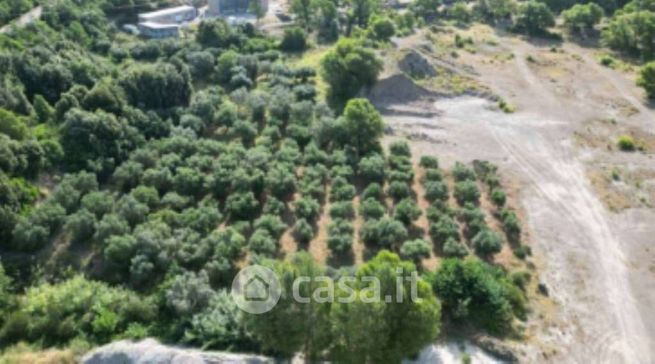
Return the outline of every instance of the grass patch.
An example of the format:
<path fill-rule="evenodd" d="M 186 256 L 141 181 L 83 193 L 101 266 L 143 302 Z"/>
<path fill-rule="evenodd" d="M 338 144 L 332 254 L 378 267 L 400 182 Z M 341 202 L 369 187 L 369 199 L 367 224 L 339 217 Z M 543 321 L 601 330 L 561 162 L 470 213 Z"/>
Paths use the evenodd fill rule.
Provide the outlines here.
<path fill-rule="evenodd" d="M 512 105 L 504 100 L 501 100 L 498 102 L 498 106 L 503 112 L 508 113 L 513 113 L 516 111 L 516 107 Z"/>
<path fill-rule="evenodd" d="M 313 48 L 290 59 L 290 66 L 295 67 L 309 67 L 315 69 L 317 72 L 316 83 L 316 87 L 319 99 L 325 99 L 327 94 L 328 85 L 322 78 L 320 75 L 320 61 L 330 48 L 331 47 L 316 47 L 318 48 Z"/>
<path fill-rule="evenodd" d="M 617 140 L 617 144 L 618 148 L 622 151 L 634 151 L 637 149 L 637 145 L 633 137 L 628 135 L 621 135 Z"/>

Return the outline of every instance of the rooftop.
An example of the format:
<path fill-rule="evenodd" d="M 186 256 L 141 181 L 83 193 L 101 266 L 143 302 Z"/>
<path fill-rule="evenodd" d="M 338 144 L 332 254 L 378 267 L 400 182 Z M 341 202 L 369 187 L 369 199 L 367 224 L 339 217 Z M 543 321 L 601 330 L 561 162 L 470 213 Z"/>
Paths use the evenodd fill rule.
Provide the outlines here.
<path fill-rule="evenodd" d="M 162 9 L 157 11 L 146 13 L 139 14 L 139 18 L 155 18 L 159 17 L 166 16 L 178 13 L 190 11 L 194 11 L 196 9 L 192 6 L 184 5 L 180 6 L 171 8 Z"/>
<path fill-rule="evenodd" d="M 179 24 L 167 24 L 145 21 L 147 22 L 140 22 L 139 25 L 140 26 L 152 29 L 164 29 L 179 28 Z"/>

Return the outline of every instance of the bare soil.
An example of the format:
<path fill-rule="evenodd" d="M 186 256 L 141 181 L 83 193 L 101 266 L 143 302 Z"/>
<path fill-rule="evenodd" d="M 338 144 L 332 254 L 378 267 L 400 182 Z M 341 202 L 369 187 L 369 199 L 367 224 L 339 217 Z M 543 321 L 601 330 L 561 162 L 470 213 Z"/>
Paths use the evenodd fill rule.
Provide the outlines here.
<path fill-rule="evenodd" d="M 534 254 L 532 262 L 540 271 L 540 279 L 548 287 L 551 299 L 533 299 L 533 313 L 525 328 L 525 341 L 514 343 L 524 360 L 530 362 L 652 363 L 655 358 L 655 316 L 650 312 L 655 305 L 655 239 L 654 210 L 650 204 L 655 177 L 655 167 L 651 146 L 655 112 L 645 103 L 643 92 L 634 85 L 634 75 L 602 67 L 596 60 L 597 50 L 567 43 L 523 39 L 483 26 L 475 26 L 469 29 L 445 28 L 398 41 L 398 53 L 410 49 L 426 54 L 432 43 L 434 51 L 427 56 L 438 71 L 442 64 L 452 65 L 448 75 L 457 75 L 467 86 L 455 85 L 460 96 L 445 98 L 447 82 L 421 82 L 426 94 L 408 98 L 401 94 L 405 88 L 388 87 L 383 98 L 370 97 L 384 111 L 386 123 L 393 129 L 394 137 L 410 138 L 414 155 L 436 155 L 446 168 L 455 161 L 488 160 L 499 166 L 500 174 L 515 182 L 519 205 Z M 628 133 L 645 142 L 645 152 L 624 153 L 607 146 L 616 136 Z M 614 169 L 620 170 L 622 184 L 615 188 L 614 182 L 596 183 L 593 176 L 611 174 Z M 473 39 L 472 44 L 463 49 L 453 46 L 454 33 Z M 498 99 L 517 109 L 514 113 L 505 113 L 498 108 Z M 607 190 L 620 202 L 620 208 L 609 208 Z M 400 70 L 387 67 L 385 78 L 393 77 Z M 615 120 L 600 128 L 594 123 L 599 120 Z"/>

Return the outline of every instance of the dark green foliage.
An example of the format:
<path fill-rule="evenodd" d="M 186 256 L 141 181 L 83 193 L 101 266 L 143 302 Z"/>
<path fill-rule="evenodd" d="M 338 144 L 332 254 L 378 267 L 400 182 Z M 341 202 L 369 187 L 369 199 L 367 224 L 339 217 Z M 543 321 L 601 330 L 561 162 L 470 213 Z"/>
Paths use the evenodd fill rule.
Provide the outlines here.
<path fill-rule="evenodd" d="M 377 183 L 371 183 L 366 187 L 362 193 L 361 198 L 364 200 L 371 198 L 381 201 L 383 198 L 383 190 L 381 186 Z"/>
<path fill-rule="evenodd" d="M 263 215 L 256 220 L 253 225 L 255 229 L 264 229 L 268 231 L 274 238 L 278 239 L 283 233 L 286 230 L 287 226 L 281 219 L 278 215 Z"/>
<path fill-rule="evenodd" d="M 359 98 L 349 100 L 344 111 L 343 117 L 338 120 L 343 133 L 344 143 L 356 149 L 358 157 L 372 151 L 379 149 L 379 139 L 382 135 L 384 130 L 384 124 L 380 115 L 373 105 L 366 99 Z"/>
<path fill-rule="evenodd" d="M 239 192 L 228 196 L 225 206 L 225 211 L 230 214 L 230 216 L 233 220 L 246 219 L 252 219 L 259 208 L 259 204 L 252 192 Z"/>
<path fill-rule="evenodd" d="M 385 206 L 376 199 L 371 197 L 370 197 L 361 202 L 359 209 L 359 214 L 366 220 L 371 220 L 371 219 L 375 220 L 381 218 L 384 214 L 386 209 Z"/>
<path fill-rule="evenodd" d="M 538 35 L 546 32 L 548 28 L 555 25 L 555 17 L 548 7 L 543 3 L 531 0 L 519 5 L 514 21 L 514 28 L 518 31 L 524 32 L 530 35 Z"/>
<path fill-rule="evenodd" d="M 383 157 L 378 154 L 375 154 L 370 156 L 362 158 L 359 163 L 359 175 L 363 178 L 365 182 L 369 183 L 376 182 L 381 183 L 384 181 L 384 177 L 385 161 Z"/>
<path fill-rule="evenodd" d="M 328 226 L 328 235 L 327 244 L 331 251 L 338 254 L 344 253 L 352 247 L 352 243 L 353 227 L 351 223 L 343 219 L 333 219 Z"/>
<path fill-rule="evenodd" d="M 474 236 L 471 242 L 477 254 L 484 257 L 500 252 L 502 245 L 502 241 L 500 237 L 495 232 L 488 228 L 483 228 Z"/>
<path fill-rule="evenodd" d="M 437 222 L 430 225 L 429 230 L 429 234 L 435 244 L 443 244 L 450 238 L 459 239 L 459 228 L 457 224 L 453 219 L 448 216 L 444 215 Z"/>
<path fill-rule="evenodd" d="M 637 81 L 637 85 L 641 87 L 645 90 L 648 97 L 652 99 L 655 98 L 655 62 L 649 62 L 640 69 L 639 73 L 639 77 Z"/>
<path fill-rule="evenodd" d="M 577 4 L 562 13 L 562 16 L 564 20 L 564 24 L 571 30 L 577 32 L 583 32 L 589 29 L 592 29 L 594 25 L 598 24 L 603 16 L 603 9 L 598 5 L 594 3 L 588 3 L 586 4 Z"/>
<path fill-rule="evenodd" d="M 321 61 L 321 74 L 330 87 L 329 93 L 331 98 L 337 102 L 342 103 L 356 95 L 362 87 L 370 87 L 376 80 L 378 75 L 382 69 L 382 61 L 376 57 L 375 53 L 370 49 L 363 46 L 353 39 L 345 38 L 341 38 L 334 49 L 330 50 Z"/>
<path fill-rule="evenodd" d="M 477 185 L 474 180 L 468 180 L 456 183 L 454 189 L 454 195 L 459 204 L 462 205 L 469 203 L 476 205 L 479 203 L 480 193 Z"/>
<path fill-rule="evenodd" d="M 196 35 L 196 41 L 206 47 L 223 48 L 229 49 L 230 45 L 239 43 L 239 38 L 232 31 L 229 25 L 222 19 L 211 19 L 213 20 L 201 22 Z"/>
<path fill-rule="evenodd" d="M 507 333 L 511 327 L 512 317 L 512 303 L 510 297 L 511 285 L 507 280 L 503 272 L 475 259 L 469 260 L 447 259 L 441 265 L 433 277 L 432 284 L 436 294 L 442 300 L 444 312 L 452 319 L 471 323 L 498 334 Z"/>
<path fill-rule="evenodd" d="M 520 239 L 521 229 L 520 223 L 516 214 L 512 211 L 508 209 L 503 209 L 500 213 L 501 220 L 503 224 L 503 228 L 509 240 L 513 241 L 517 241 Z"/>
<path fill-rule="evenodd" d="M 459 162 L 456 162 L 452 170 L 452 174 L 456 181 L 460 182 L 469 180 L 474 181 L 476 177 L 474 170 L 463 164 Z"/>
<path fill-rule="evenodd" d="M 417 239 L 415 240 L 407 241 L 402 244 L 400 251 L 400 255 L 404 258 L 416 262 L 429 257 L 431 252 L 431 248 L 429 244 L 425 241 L 421 239 Z"/>
<path fill-rule="evenodd" d="M 389 147 L 389 151 L 392 156 L 411 157 L 411 151 L 407 142 L 405 141 L 396 141 L 392 143 L 391 143 Z"/>
<path fill-rule="evenodd" d="M 17 315 L 25 315 L 25 327 L 19 332 L 23 335 L 17 336 L 19 329 L 7 330 L 8 321 L 3 328 L 2 333 L 12 332 L 12 337 L 3 337 L 3 342 L 15 342 L 21 340 L 43 341 L 45 345 L 64 344 L 78 335 L 82 335 L 93 342 L 104 343 L 125 330 L 130 322 L 139 322 L 148 323 L 156 317 L 155 305 L 147 304 L 130 291 L 117 288 L 111 288 L 105 284 L 86 280 L 80 276 L 75 277 L 56 285 L 44 284 L 31 288 L 26 293 L 26 298 L 14 315 L 13 320 L 17 320 Z"/>
<path fill-rule="evenodd" d="M 381 17 L 376 19 L 372 22 L 371 27 L 374 37 L 378 40 L 388 42 L 390 38 L 395 35 L 396 31 L 395 27 L 393 22 L 388 18 Z"/>
<path fill-rule="evenodd" d="M 397 220 L 385 217 L 378 220 L 367 220 L 360 230 L 360 238 L 366 243 L 376 245 L 380 247 L 387 248 L 394 246 L 399 246 L 402 242 L 407 241 L 408 233 L 403 223 Z"/>
<path fill-rule="evenodd" d="M 295 202 L 295 213 L 297 217 L 305 219 L 309 221 L 313 221 L 317 218 L 320 211 L 320 204 L 314 199 L 310 197 L 304 197 Z"/>
<path fill-rule="evenodd" d="M 354 216 L 354 210 L 353 205 L 351 201 L 339 201 L 341 202 L 336 202 L 331 205 L 329 213 L 332 219 L 352 219 Z"/>
<path fill-rule="evenodd" d="M 119 84 L 125 91 L 128 98 L 132 105 L 144 108 L 155 109 L 163 109 L 178 106 L 184 106 L 188 105 L 191 95 L 192 89 L 190 82 L 191 77 L 187 68 L 178 69 L 171 64 L 165 63 L 160 64 L 146 65 L 135 66 L 127 70 L 120 79 Z"/>
<path fill-rule="evenodd" d="M 272 256 L 277 251 L 278 247 L 277 242 L 267 229 L 257 229 L 250 238 L 248 246 L 251 252 L 261 255 L 268 256 Z"/>
<path fill-rule="evenodd" d="M 506 194 L 500 189 L 493 189 L 490 196 L 492 202 L 493 202 L 496 207 L 501 208 L 505 205 L 506 201 Z"/>
<path fill-rule="evenodd" d="M 307 220 L 303 219 L 298 219 L 294 227 L 293 233 L 296 239 L 301 243 L 307 243 L 313 238 L 314 234 L 314 230 L 311 225 Z"/>
<path fill-rule="evenodd" d="M 306 33 L 302 28 L 296 27 L 292 27 L 290 28 L 286 28 L 284 32 L 283 38 L 280 44 L 280 48 L 284 51 L 291 52 L 299 52 L 305 50 L 307 46 Z"/>
<path fill-rule="evenodd" d="M 424 184 L 425 190 L 425 197 L 429 202 L 442 201 L 446 201 L 448 198 L 448 188 L 446 184 L 440 181 L 429 181 Z"/>
<path fill-rule="evenodd" d="M 396 204 L 394 211 L 394 218 L 402 222 L 407 225 L 411 225 L 415 220 L 419 218 L 421 214 L 421 210 L 417 205 L 412 199 L 406 198 Z"/>
<path fill-rule="evenodd" d="M 468 251 L 464 245 L 456 239 L 450 236 L 445 242 L 442 247 L 443 253 L 446 257 L 455 257 L 462 258 L 468 255 Z"/>
<path fill-rule="evenodd" d="M 395 201 L 398 201 L 407 198 L 411 196 L 411 191 L 407 183 L 399 181 L 392 181 L 389 185 L 387 192 Z"/>
<path fill-rule="evenodd" d="M 436 157 L 428 156 L 422 156 L 420 160 L 419 165 L 425 169 L 438 169 L 439 165 L 438 161 Z"/>
<path fill-rule="evenodd" d="M 332 180 L 332 188 L 330 196 L 330 201 L 348 201 L 354 198 L 356 191 L 355 187 L 351 184 L 349 184 L 344 178 L 339 177 Z"/>
<path fill-rule="evenodd" d="M 429 168 L 425 170 L 425 174 L 424 179 L 423 177 L 424 182 L 438 182 L 443 180 L 443 175 L 440 170 L 432 168 Z"/>

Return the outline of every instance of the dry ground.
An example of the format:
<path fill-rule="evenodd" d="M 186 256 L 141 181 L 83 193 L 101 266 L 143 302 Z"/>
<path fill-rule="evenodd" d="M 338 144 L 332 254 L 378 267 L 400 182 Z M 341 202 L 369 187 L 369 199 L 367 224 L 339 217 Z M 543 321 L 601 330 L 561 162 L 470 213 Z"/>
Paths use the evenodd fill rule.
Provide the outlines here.
<path fill-rule="evenodd" d="M 645 102 L 643 92 L 634 85 L 634 75 L 605 68 L 597 62 L 598 51 L 573 44 L 523 39 L 483 26 L 468 28 L 441 27 L 397 42 L 400 54 L 411 49 L 423 55 L 438 71 L 437 80 L 425 79 L 419 82 L 423 88 L 395 87 L 384 79 L 371 93 L 372 101 L 384 111 L 386 120 L 397 136 L 410 137 L 414 155 L 429 154 L 438 156 L 446 167 L 458 160 L 486 159 L 500 166 L 500 174 L 514 181 L 535 256 L 533 263 L 541 269 L 541 278 L 548 287 L 555 306 L 544 300 L 537 301 L 534 313 L 526 328 L 527 342 L 518 345 L 526 362 L 651 363 L 655 358 L 655 316 L 650 312 L 655 302 L 655 252 L 652 247 L 655 234 L 653 202 L 655 187 L 655 164 L 653 160 L 653 125 L 655 114 Z M 643 143 L 644 151 L 630 153 L 620 152 L 614 146 L 616 137 L 630 133 Z M 473 41 L 461 49 L 454 46 L 455 32 Z M 497 106 L 499 100 L 505 100 L 517 112 L 504 114 Z M 384 77 L 396 75 L 393 84 L 398 84 L 398 69 L 388 65 Z M 440 76 L 456 83 L 449 89 L 449 82 L 438 81 Z"/>

